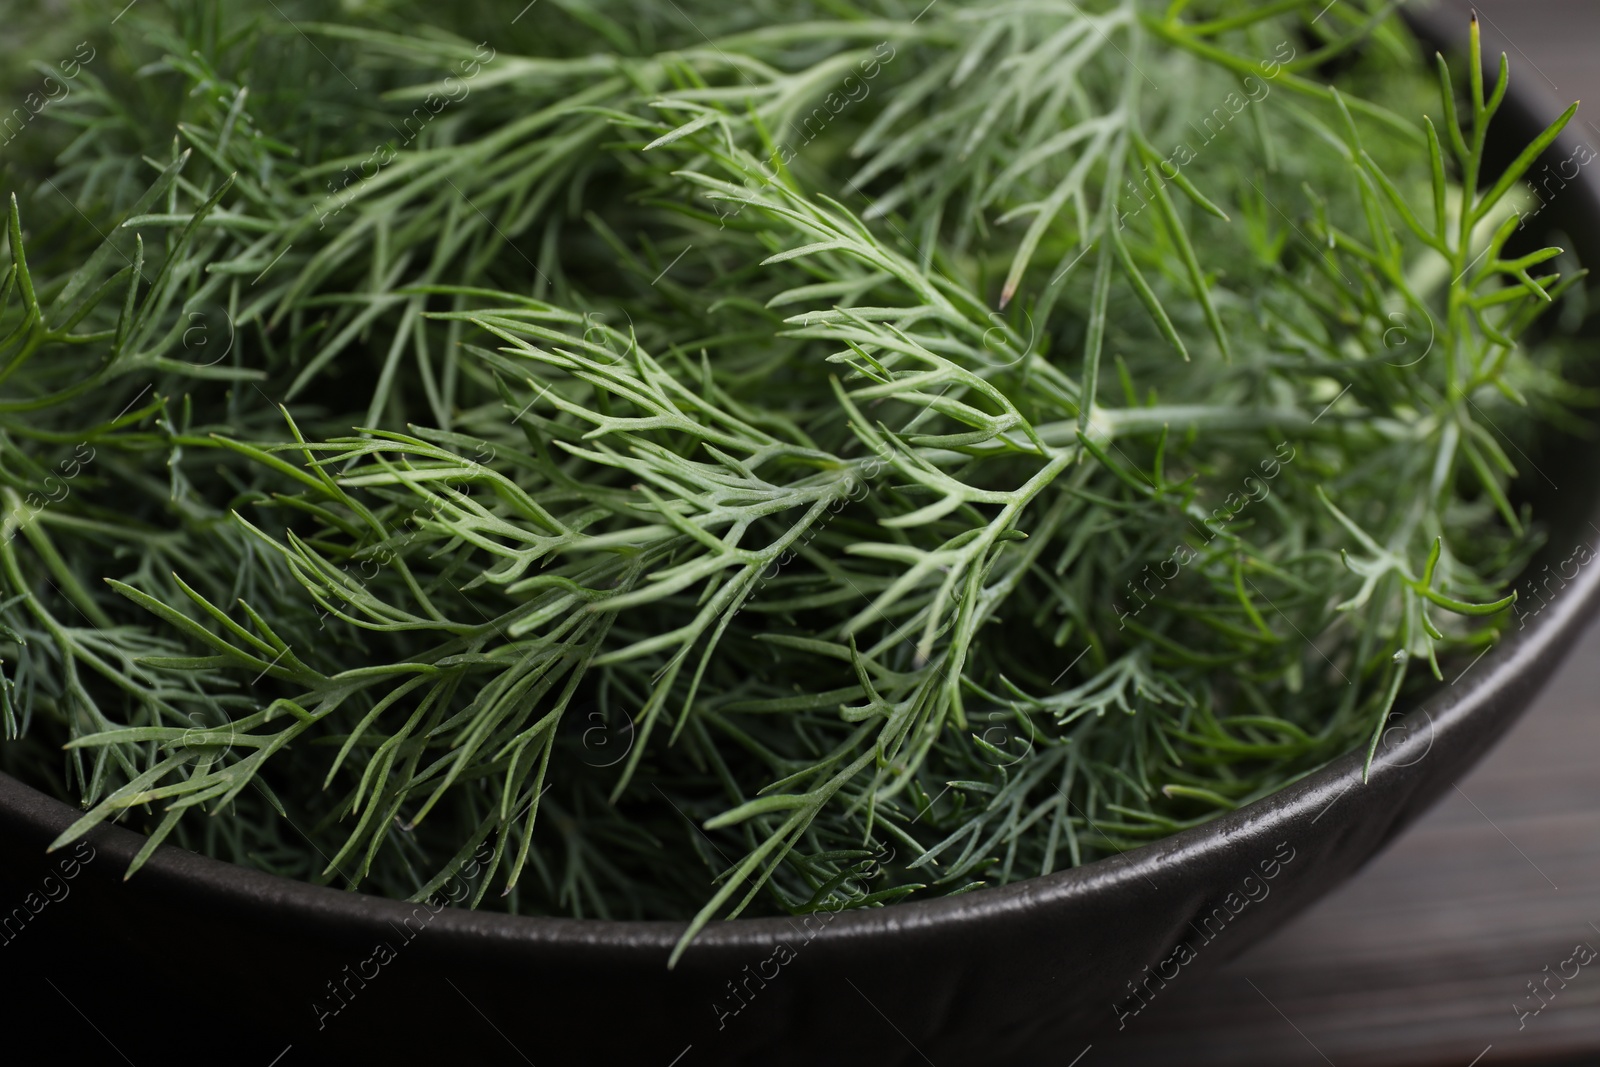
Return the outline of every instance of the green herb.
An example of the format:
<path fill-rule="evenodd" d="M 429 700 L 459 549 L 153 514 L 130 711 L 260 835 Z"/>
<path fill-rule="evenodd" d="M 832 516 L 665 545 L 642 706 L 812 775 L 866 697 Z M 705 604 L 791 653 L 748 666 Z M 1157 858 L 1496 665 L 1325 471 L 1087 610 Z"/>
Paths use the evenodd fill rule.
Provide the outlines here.
<path fill-rule="evenodd" d="M 1371 759 L 1393 711 L 1493 643 L 1538 530 L 1508 493 L 1523 435 L 1590 398 L 1518 339 L 1578 278 L 1557 249 L 1514 253 L 1527 173 L 1571 109 L 1490 184 L 1484 138 L 1507 87 L 1480 79 L 1475 28 L 1464 104 L 1440 60 L 1435 119 L 1424 118 L 1427 72 L 1386 4 L 1046 3 L 639 4 L 534 7 L 514 26 L 472 5 L 316 23 L 280 5 L 141 4 L 4 158 L 12 198 L 0 313 L 0 562 L 5 764 L 88 809 L 57 844 L 118 818 L 164 840 L 290 876 L 420 900 L 486 845 L 493 854 L 471 900 L 529 914 L 693 918 L 680 951 L 711 918 L 948 893 L 1037 875 L 1150 841 L 1253 801 L 1360 744 Z"/>

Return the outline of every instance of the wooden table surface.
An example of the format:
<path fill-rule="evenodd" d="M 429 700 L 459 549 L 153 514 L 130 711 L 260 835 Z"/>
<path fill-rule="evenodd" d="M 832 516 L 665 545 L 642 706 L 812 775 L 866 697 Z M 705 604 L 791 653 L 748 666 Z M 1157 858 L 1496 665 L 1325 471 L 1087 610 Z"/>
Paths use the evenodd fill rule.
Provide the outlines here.
<path fill-rule="evenodd" d="M 1191 986 L 1167 991 L 1123 1031 L 1101 1037 L 1079 1067 L 1104 1064 L 1242 1067 L 1328 1064 L 1337 1067 L 1499 1067 L 1506 1064 L 1600 1064 L 1600 959 L 1581 965 L 1600 941 L 1600 627 L 1595 625 L 1514 730 L 1426 816 L 1355 877 L 1266 941 Z M 1580 138 L 1600 147 L 1600 0 L 1478 0 L 1486 48 L 1508 53 L 1514 84 L 1532 84 L 1551 100 L 1551 118 L 1574 99 L 1595 101 L 1588 116 L 1579 110 Z"/>

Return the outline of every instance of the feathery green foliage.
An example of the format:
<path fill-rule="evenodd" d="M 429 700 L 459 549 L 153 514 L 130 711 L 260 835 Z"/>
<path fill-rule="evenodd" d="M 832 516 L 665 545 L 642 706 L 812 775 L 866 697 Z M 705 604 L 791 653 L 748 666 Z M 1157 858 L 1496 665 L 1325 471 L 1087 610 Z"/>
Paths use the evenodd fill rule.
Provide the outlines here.
<path fill-rule="evenodd" d="M 494 857 L 472 900 L 522 913 L 694 920 L 815 909 L 836 895 L 865 906 L 1031 877 L 1150 841 L 1261 797 L 1360 744 L 1372 755 L 1394 708 L 1494 641 L 1538 528 L 1513 502 L 1509 437 L 1590 399 L 1518 338 L 1579 279 L 1556 248 L 1516 254 L 1523 177 L 1572 110 L 1492 183 L 1483 180 L 1485 133 L 1506 92 L 1472 66 L 1463 99 L 1441 59 L 1435 85 L 1387 4 L 1034 1 L 539 4 L 512 26 L 495 6 L 380 4 L 330 25 L 283 4 L 145 3 L 93 38 L 98 54 L 0 156 L 12 197 L 0 303 L 0 626 L 5 764 L 86 807 L 60 843 L 117 818 L 166 840 L 270 871 L 403 897 L 425 898 L 486 843 Z"/>

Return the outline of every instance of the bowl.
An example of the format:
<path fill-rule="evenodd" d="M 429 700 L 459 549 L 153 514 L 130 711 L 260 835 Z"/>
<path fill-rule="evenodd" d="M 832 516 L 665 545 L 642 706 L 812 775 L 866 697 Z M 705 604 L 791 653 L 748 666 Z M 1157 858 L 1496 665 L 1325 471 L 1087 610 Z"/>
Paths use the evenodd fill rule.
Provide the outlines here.
<path fill-rule="evenodd" d="M 742 919 L 708 926 L 672 971 L 666 962 L 684 924 L 520 917 L 396 901 L 299 883 L 163 845 L 131 881 L 122 874 L 144 838 L 110 825 L 47 857 L 43 848 L 80 813 L 16 780 L 0 774 L 0 956 L 9 972 L 41 975 L 12 1000 L 13 1017 L 66 1020 L 90 1048 L 109 1043 L 124 1060 L 211 1061 L 220 1053 L 260 1064 L 333 1062 L 624 1063 L 671 1067 L 711 1064 L 1075 1064 L 1094 1042 L 1114 1053 L 1114 1038 L 1174 984 L 1190 983 L 1277 927 L 1367 862 L 1482 756 L 1525 709 L 1600 602 L 1600 567 L 1566 573 L 1580 553 L 1600 553 L 1600 496 L 1593 446 L 1551 435 L 1533 460 L 1554 481 L 1521 480 L 1553 533 L 1528 574 L 1560 573 L 1562 586 L 1489 651 L 1402 717 L 1396 716 L 1364 781 L 1362 752 L 1352 752 L 1263 800 L 1136 850 L 1043 877 L 953 897 L 797 918 Z M 1555 196 L 1539 222 L 1562 226 L 1585 262 L 1600 263 L 1600 190 L 1586 172 Z M 1554 109 L 1522 81 L 1514 86 L 1500 134 L 1525 143 Z M 1437 14 L 1418 21 L 1423 36 L 1442 41 L 1448 24 Z M 1551 159 L 1570 159 L 1575 140 L 1553 146 Z"/>

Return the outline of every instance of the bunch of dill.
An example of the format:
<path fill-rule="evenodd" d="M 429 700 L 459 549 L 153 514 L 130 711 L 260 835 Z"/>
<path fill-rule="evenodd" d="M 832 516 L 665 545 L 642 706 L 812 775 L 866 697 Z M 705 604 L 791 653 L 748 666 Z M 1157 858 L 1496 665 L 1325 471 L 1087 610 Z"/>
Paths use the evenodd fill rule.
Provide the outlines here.
<path fill-rule="evenodd" d="M 1524 175 L 1571 110 L 1495 181 L 1483 173 L 1486 130 L 1506 91 L 1473 64 L 1459 93 L 1441 59 L 1434 79 L 1385 3 L 1046 1 L 714 3 L 380 4 L 322 23 L 311 5 L 172 0 L 132 7 L 108 29 L 82 11 L 6 48 L 52 59 L 7 83 L 18 98 L 83 36 L 95 54 L 0 156 L 11 198 L 0 301 L 0 694 L 3 766 L 88 809 L 61 841 L 116 819 L 162 840 L 293 877 L 423 899 L 487 845 L 493 855 L 470 900 L 528 914 L 693 918 L 687 938 L 714 916 L 877 904 L 1034 876 L 1158 838 L 1260 797 L 1359 744 L 1371 752 L 1396 704 L 1494 641 L 1537 532 L 1508 494 L 1517 439 L 1589 398 L 1518 337 L 1579 278 L 1552 248 L 1514 255 Z"/>

